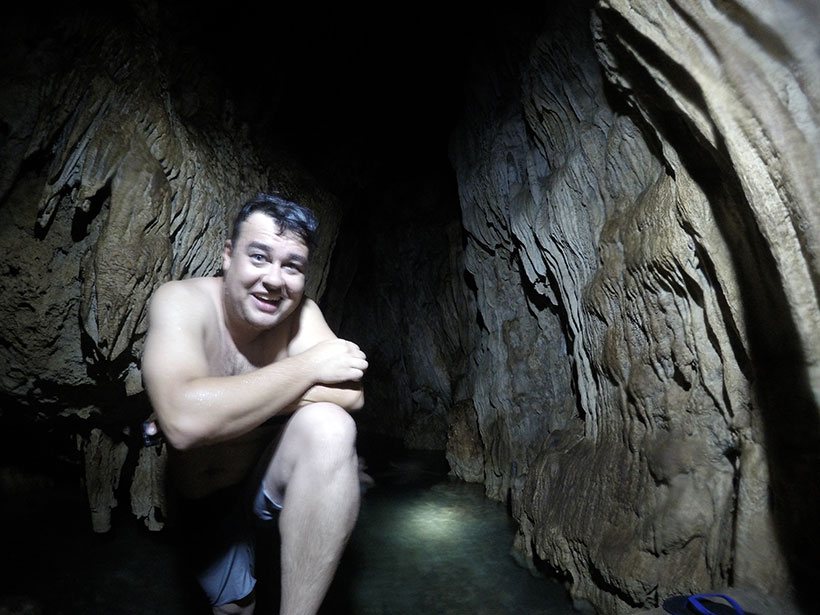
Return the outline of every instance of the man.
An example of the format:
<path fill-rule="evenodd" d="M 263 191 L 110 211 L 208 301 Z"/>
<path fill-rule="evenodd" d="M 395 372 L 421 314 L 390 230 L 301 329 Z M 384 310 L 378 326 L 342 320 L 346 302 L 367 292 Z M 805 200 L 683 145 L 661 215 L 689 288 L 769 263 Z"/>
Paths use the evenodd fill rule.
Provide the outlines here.
<path fill-rule="evenodd" d="M 272 195 L 260 195 L 242 207 L 223 253 L 223 276 L 170 281 L 158 288 L 150 302 L 148 331 L 142 365 L 145 386 L 163 433 L 170 444 L 169 471 L 182 502 L 180 526 L 197 552 L 197 576 L 216 613 L 253 613 L 254 603 L 254 548 L 247 510 L 263 521 L 278 518 L 281 541 L 281 614 L 315 613 L 323 600 L 358 515 L 360 495 L 355 422 L 348 413 L 363 406 L 362 378 L 368 366 L 365 355 L 354 343 L 336 338 L 315 302 L 304 296 L 306 267 L 317 224 L 309 209 Z"/>

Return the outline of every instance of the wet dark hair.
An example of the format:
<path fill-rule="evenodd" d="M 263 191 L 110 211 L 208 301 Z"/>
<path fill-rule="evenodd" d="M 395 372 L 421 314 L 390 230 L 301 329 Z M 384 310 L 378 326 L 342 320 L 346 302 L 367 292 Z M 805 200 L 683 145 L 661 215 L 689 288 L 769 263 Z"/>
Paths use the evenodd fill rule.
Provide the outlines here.
<path fill-rule="evenodd" d="M 289 232 L 293 233 L 302 239 L 310 250 L 316 246 L 316 233 L 318 226 L 318 222 L 312 210 L 296 203 L 272 194 L 261 193 L 244 204 L 238 213 L 234 221 L 231 237 L 231 243 L 236 245 L 240 232 L 241 224 L 253 213 L 260 212 L 271 217 L 278 224 L 281 233 Z"/>

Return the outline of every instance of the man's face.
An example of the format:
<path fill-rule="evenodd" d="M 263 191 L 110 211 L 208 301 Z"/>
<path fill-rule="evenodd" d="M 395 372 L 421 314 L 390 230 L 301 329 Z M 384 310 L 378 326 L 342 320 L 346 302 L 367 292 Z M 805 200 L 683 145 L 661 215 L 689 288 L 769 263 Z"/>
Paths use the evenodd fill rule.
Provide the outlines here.
<path fill-rule="evenodd" d="M 299 304 L 303 295 L 305 283 L 305 271 L 308 260 L 308 248 L 301 238 L 290 232 L 279 234 L 279 227 L 272 218 L 262 212 L 254 212 L 241 224 L 240 233 L 235 245 L 227 241 L 223 256 L 225 305 L 229 318 L 237 318 L 244 323 L 258 329 L 270 329 L 281 323 Z"/>

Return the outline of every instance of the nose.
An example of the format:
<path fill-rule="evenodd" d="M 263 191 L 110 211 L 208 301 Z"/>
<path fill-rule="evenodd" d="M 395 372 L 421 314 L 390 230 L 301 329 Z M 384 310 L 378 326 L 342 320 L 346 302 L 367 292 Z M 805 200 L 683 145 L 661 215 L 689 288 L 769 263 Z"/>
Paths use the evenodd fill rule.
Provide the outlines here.
<path fill-rule="evenodd" d="M 269 289 L 280 289 L 284 288 L 281 266 L 277 263 L 273 262 L 268 268 L 262 280 L 263 284 Z"/>

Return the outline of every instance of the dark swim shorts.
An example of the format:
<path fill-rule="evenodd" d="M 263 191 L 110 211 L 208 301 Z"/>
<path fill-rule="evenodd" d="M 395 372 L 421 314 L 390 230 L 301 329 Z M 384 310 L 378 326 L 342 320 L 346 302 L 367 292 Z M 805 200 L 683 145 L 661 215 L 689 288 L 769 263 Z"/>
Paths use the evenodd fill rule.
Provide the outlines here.
<path fill-rule="evenodd" d="M 272 523 L 281 507 L 266 494 L 263 487 L 258 485 L 255 490 L 248 490 L 244 484 L 226 488 L 203 498 L 181 502 L 181 528 L 186 555 L 199 583 L 212 606 L 218 606 L 241 600 L 252 592 L 256 584 L 255 569 L 255 531 L 261 523 Z"/>

